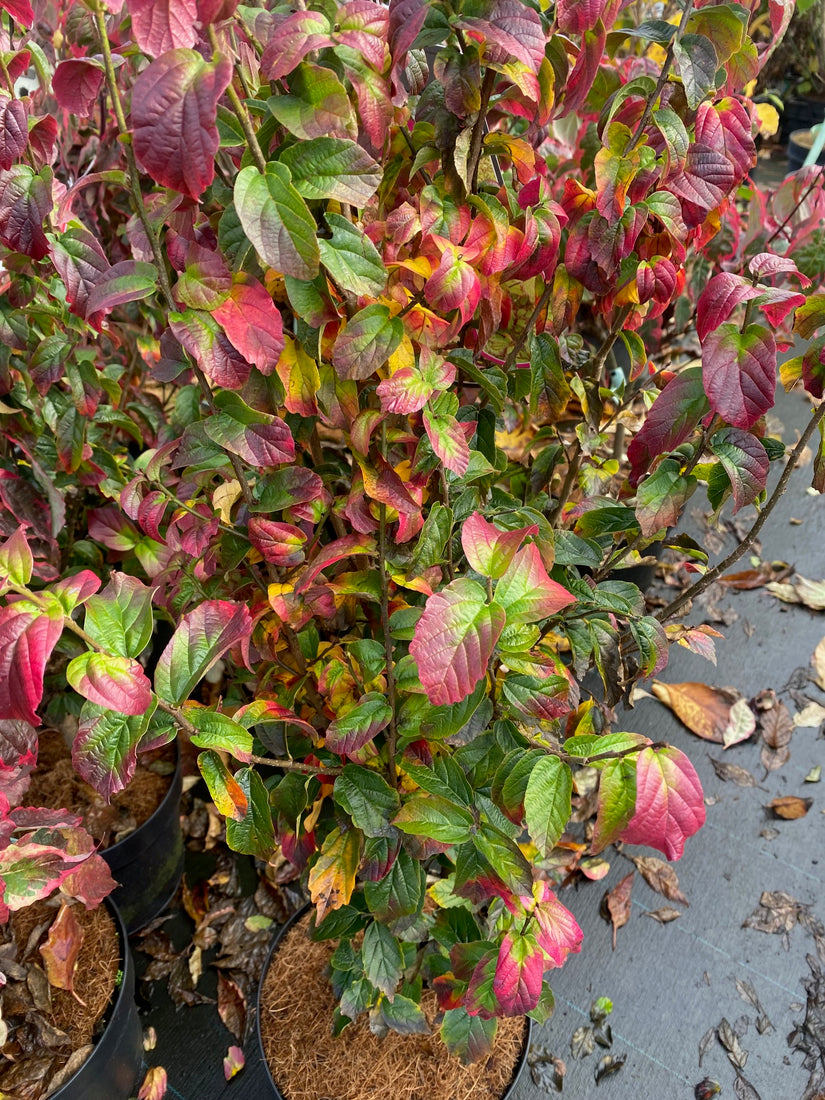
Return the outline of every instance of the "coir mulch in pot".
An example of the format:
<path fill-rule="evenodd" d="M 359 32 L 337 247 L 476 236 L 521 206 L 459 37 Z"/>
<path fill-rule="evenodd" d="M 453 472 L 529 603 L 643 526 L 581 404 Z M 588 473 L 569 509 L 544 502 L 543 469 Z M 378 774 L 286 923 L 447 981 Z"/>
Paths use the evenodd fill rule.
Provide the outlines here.
<path fill-rule="evenodd" d="M 79 903 L 70 907 L 82 937 L 74 973 L 73 992 L 48 985 L 41 948 L 59 911 L 59 899 L 52 899 L 15 912 L 9 924 L 0 928 L 0 968 L 7 979 L 0 996 L 5 1035 L 0 1051 L 0 1095 L 20 1100 L 41 1100 L 62 1085 L 81 1066 L 93 1049 L 93 1042 L 114 993 L 121 958 L 116 925 L 104 905 L 89 912 Z"/>
<path fill-rule="evenodd" d="M 449 1054 L 433 1025 L 439 1010 L 434 993 L 426 990 L 421 1005 L 434 1032 L 430 1035 L 400 1036 L 391 1032 L 384 1040 L 372 1035 L 364 1015 L 337 1037 L 331 1036 L 330 1025 L 336 1002 L 325 972 L 335 945 L 327 941 L 313 942 L 307 938 L 309 914 L 290 929 L 274 953 L 262 986 L 260 1023 L 265 1055 L 275 1081 L 286 1100 L 449 1100 L 498 1100 L 510 1083 L 524 1042 L 525 1018 L 500 1019 L 493 1054 L 467 1067 Z"/>

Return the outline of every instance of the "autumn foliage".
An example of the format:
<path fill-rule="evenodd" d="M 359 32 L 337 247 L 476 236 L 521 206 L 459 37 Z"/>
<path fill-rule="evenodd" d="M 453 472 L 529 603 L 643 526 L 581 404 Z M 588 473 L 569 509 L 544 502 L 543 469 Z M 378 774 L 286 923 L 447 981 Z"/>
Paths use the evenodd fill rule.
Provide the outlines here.
<path fill-rule="evenodd" d="M 595 856 L 618 838 L 677 858 L 704 820 L 702 789 L 681 751 L 606 724 L 614 705 L 666 664 L 671 637 L 707 653 L 708 637 L 670 631 L 622 572 L 671 527 L 700 483 L 714 508 L 764 502 L 771 463 L 783 463 L 786 449 L 765 430 L 777 382 L 777 352 L 796 332 L 812 340 L 781 376 L 822 398 L 825 299 L 794 259 L 817 234 L 825 209 L 818 170 L 802 170 L 768 196 L 751 183 L 760 119 L 744 92 L 786 27 L 793 4 L 769 2 L 770 42 L 749 37 L 759 6 L 688 2 L 667 20 L 611 0 L 543 4 L 514 0 L 323 0 L 304 8 L 213 0 L 0 1 L 0 238 L 3 266 L 0 366 L 0 696 L 3 906 L 7 911 L 64 884 L 81 855 L 71 821 L 45 821 L 18 809 L 43 721 L 73 725 L 75 769 L 107 798 L 127 785 L 141 750 L 189 737 L 232 848 L 269 862 L 278 882 L 303 876 L 316 908 L 315 936 L 335 938 L 336 1029 L 366 1011 L 375 1030 L 422 1031 L 421 982 L 438 990 L 446 1045 L 467 1059 L 492 1043 L 497 1016 L 552 1012 L 552 970 L 581 948 L 581 929 L 557 895 L 561 882 L 600 874 Z M 571 822 L 585 766 L 599 774 L 595 823 Z M 708 558 L 691 539 L 670 537 L 696 575 Z M 581 678 L 595 667 L 604 699 L 582 701 Z M 816 485 L 825 475 L 822 444 L 817 444 Z M 823 421 L 819 405 L 804 441 Z"/>

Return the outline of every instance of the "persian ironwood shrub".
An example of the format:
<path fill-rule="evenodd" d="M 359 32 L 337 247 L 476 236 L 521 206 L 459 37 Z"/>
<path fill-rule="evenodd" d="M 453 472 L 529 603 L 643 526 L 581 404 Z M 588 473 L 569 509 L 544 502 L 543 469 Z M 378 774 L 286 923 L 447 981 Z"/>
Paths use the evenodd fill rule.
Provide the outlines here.
<path fill-rule="evenodd" d="M 0 718 L 35 728 L 44 717 L 76 721 L 73 757 L 78 773 L 108 797 L 129 782 L 139 752 L 184 732 L 201 751 L 198 762 L 234 849 L 269 861 L 280 882 L 305 875 L 316 910 L 314 935 L 338 939 L 332 977 L 341 1001 L 336 1028 L 367 1011 L 374 1030 L 422 1031 L 421 982 L 438 990 L 446 1044 L 463 1057 L 477 1057 L 494 1038 L 496 1016 L 552 1012 L 551 971 L 581 947 L 581 930 L 553 889 L 572 875 L 599 876 L 598 854 L 617 839 L 652 846 L 674 860 L 704 820 L 702 792 L 692 765 L 678 749 L 606 727 L 605 712 L 666 663 L 671 640 L 708 653 L 706 633 L 665 623 L 720 567 L 654 617 L 621 571 L 677 521 L 696 486 L 705 485 L 712 506 L 762 506 L 751 533 L 721 567 L 748 548 L 824 415 L 820 403 L 793 454 L 765 433 L 777 379 L 777 348 L 825 323 L 825 303 L 792 258 L 815 240 L 825 204 L 818 170 L 799 172 L 769 197 L 749 183 L 759 119 L 743 92 L 786 29 L 793 5 L 770 3 L 771 43 L 753 44 L 750 6 L 687 2 L 670 21 L 608 2 L 493 0 L 317 0 L 304 9 L 213 0 L 40 3 L 0 0 L 7 17 L 0 47 L 0 235 L 6 279 L 0 306 L 1 523 Z M 820 402 L 824 336 L 782 370 Z M 599 775 L 596 823 L 571 825 L 571 815 L 585 766 Z M 673 541 L 700 575 L 708 563 L 701 547 L 683 537 Z M 33 868 L 10 831 L 0 863 Z M 595 666 L 605 699 L 581 698 L 580 679 Z M 778 487 L 766 501 L 770 462 L 785 463 Z M 21 97 L 15 82 L 33 66 L 37 86 Z M 221 686 L 219 703 L 200 689 L 206 675 Z M 157 624 L 171 637 L 152 655 Z"/>

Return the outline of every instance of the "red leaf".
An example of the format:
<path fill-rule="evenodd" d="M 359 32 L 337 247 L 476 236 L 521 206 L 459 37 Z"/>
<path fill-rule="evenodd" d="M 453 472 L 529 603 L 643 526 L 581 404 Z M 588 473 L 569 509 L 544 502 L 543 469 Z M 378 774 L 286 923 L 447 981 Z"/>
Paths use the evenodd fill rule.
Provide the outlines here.
<path fill-rule="evenodd" d="M 487 605 L 485 591 L 474 580 L 463 578 L 452 582 L 444 590 L 429 596 L 423 614 L 416 625 L 410 652 L 418 667 L 420 680 L 431 703 L 439 705 L 456 703 L 468 696 L 486 672 L 488 662 L 505 623 L 505 613 L 497 604 Z"/>
<path fill-rule="evenodd" d="M 63 109 L 82 117 L 88 116 L 93 112 L 105 76 L 102 64 L 97 59 L 81 58 L 72 58 L 61 62 L 56 67 L 52 82 L 52 89 L 59 105 Z"/>
<path fill-rule="evenodd" d="M 281 566 L 294 566 L 302 563 L 304 559 L 303 546 L 308 538 L 300 529 L 290 524 L 265 519 L 254 515 L 249 521 L 248 534 L 250 542 L 266 561 Z"/>
<path fill-rule="evenodd" d="M 129 12 L 134 36 L 141 50 L 154 58 L 166 51 L 181 47 L 186 48 L 194 46 L 198 38 L 195 23 L 199 16 L 196 0 L 127 0 L 126 7 Z"/>
<path fill-rule="evenodd" d="M 494 0 L 491 6 L 487 7 L 484 19 L 463 16 L 456 21 L 456 25 L 470 32 L 470 37 L 486 41 L 485 60 L 497 64 L 509 64 L 515 58 L 534 72 L 538 71 L 545 57 L 546 38 L 539 15 L 520 0 Z"/>
<path fill-rule="evenodd" d="M 755 500 L 766 486 L 769 469 L 769 459 L 764 447 L 758 438 L 739 429 L 728 427 L 714 434 L 711 443 L 711 448 L 718 457 L 730 480 L 735 512 Z"/>
<path fill-rule="evenodd" d="M 0 719 L 21 719 L 37 727 L 40 721 L 36 712 L 43 695 L 43 676 L 47 661 L 63 630 L 63 614 L 56 611 L 54 616 L 37 611 L 19 611 L 14 603 L 0 609 Z"/>
<path fill-rule="evenodd" d="M 19 99 L 11 99 L 4 94 L 0 94 L 0 168 L 8 170 L 26 148 L 28 141 L 28 134 L 27 113 L 25 105 Z"/>
<path fill-rule="evenodd" d="M 722 153 L 697 143 L 689 146 L 684 169 L 670 180 L 670 189 L 682 200 L 683 216 L 688 227 L 693 228 L 703 222 L 709 212 L 717 207 L 734 187 L 736 180 L 736 171 L 730 159 Z"/>
<path fill-rule="evenodd" d="M 89 857 L 79 864 L 63 880 L 61 887 L 64 893 L 77 899 L 89 910 L 96 908 L 117 886 L 109 868 L 102 856 L 92 853 Z"/>
<path fill-rule="evenodd" d="M 535 1008 L 540 998 L 544 971 L 544 957 L 532 935 L 523 936 L 511 931 L 505 935 L 500 946 L 493 983 L 493 991 L 499 1003 L 502 1016 L 521 1016 Z"/>
<path fill-rule="evenodd" d="M 329 566 L 349 556 L 366 554 L 375 552 L 375 544 L 374 540 L 364 535 L 352 534 L 333 541 L 321 550 L 302 572 L 300 578 L 295 587 L 296 593 L 300 593 L 309 588 L 320 573 Z"/>
<path fill-rule="evenodd" d="M 791 257 L 762 252 L 755 255 L 749 260 L 748 268 L 753 275 L 758 278 L 769 277 L 779 273 L 792 274 L 799 280 L 802 286 L 807 287 L 811 285 L 811 280 L 800 272 L 795 262 Z"/>
<path fill-rule="evenodd" d="M 367 692 L 356 705 L 331 723 L 326 732 L 326 747 L 340 755 L 352 754 L 374 739 L 376 735 L 388 725 L 392 718 L 392 710 L 384 696 L 377 692 Z"/>
<path fill-rule="evenodd" d="M 735 182 L 739 184 L 756 162 L 756 149 L 752 134 L 751 119 L 744 106 L 736 99 L 729 97 L 714 104 L 706 101 L 698 106 L 696 120 L 696 141 L 725 155 L 735 168 Z"/>
<path fill-rule="evenodd" d="M 547 882 L 542 880 L 534 883 L 533 890 L 536 903 L 533 914 L 540 929 L 538 940 L 539 944 L 549 957 L 553 966 L 562 967 L 569 953 L 579 953 L 584 934 L 575 919 L 568 909 L 560 903 Z M 528 899 L 523 897 L 522 902 L 529 911 Z M 545 969 L 549 965 L 545 961 Z"/>
<path fill-rule="evenodd" d="M 700 296 L 697 307 L 697 332 L 700 342 L 704 342 L 708 335 L 729 319 L 736 306 L 759 296 L 761 291 L 743 276 L 729 272 L 722 272 L 710 280 Z"/>
<path fill-rule="evenodd" d="M 223 1066 L 225 1078 L 228 1082 L 245 1067 L 245 1057 L 242 1048 L 233 1045 L 229 1047 L 227 1054 L 223 1060 Z"/>
<path fill-rule="evenodd" d="M 283 327 L 281 315 L 269 294 L 259 282 L 250 276 L 241 275 L 233 286 L 228 299 L 213 311 L 213 316 L 224 329 L 229 340 L 242 356 L 267 376 L 273 372 L 284 349 Z"/>
<path fill-rule="evenodd" d="M 169 319 L 172 332 L 186 352 L 193 357 L 206 375 L 219 387 L 236 390 L 241 389 L 248 379 L 251 372 L 251 366 L 236 349 L 216 323 L 211 315 L 202 311 L 188 310 L 183 314 L 170 313 Z"/>
<path fill-rule="evenodd" d="M 605 7 L 605 0 L 559 0 L 557 7 L 557 17 L 560 30 L 566 34 L 570 33 L 581 34 L 588 30 L 592 30 L 601 18 Z"/>
<path fill-rule="evenodd" d="M 151 705 L 151 685 L 140 663 L 132 658 L 90 652 L 73 659 L 66 670 L 67 680 L 76 691 L 91 702 L 122 714 L 135 716 L 144 714 Z"/>
<path fill-rule="evenodd" d="M 706 393 L 712 410 L 717 413 L 730 425 L 748 430 L 773 406 L 776 386 L 776 344 L 772 331 L 760 325 L 752 324 L 742 334 L 735 324 L 727 323 L 712 332 L 705 341 L 702 352 L 703 378 Z"/>
<path fill-rule="evenodd" d="M 483 575 L 498 579 L 505 572 L 524 539 L 529 536 L 538 534 L 538 528 L 536 524 L 512 530 L 501 530 L 488 521 L 478 512 L 474 512 L 465 520 L 461 534 L 462 547 L 472 568 Z"/>
<path fill-rule="evenodd" d="M 217 104 L 232 77 L 232 64 L 224 57 L 213 63 L 207 62 L 194 50 L 174 48 L 152 62 L 138 77 L 133 88 L 131 113 L 135 154 L 141 167 L 158 183 L 178 191 L 196 200 L 212 181 L 214 174 L 214 159 L 219 147 L 219 137 L 216 124 Z"/>
<path fill-rule="evenodd" d="M 446 249 L 442 254 L 438 268 L 427 281 L 424 287 L 425 300 L 432 306 L 443 312 L 449 312 L 455 309 L 459 309 L 462 325 L 466 323 L 473 315 L 480 299 L 481 291 L 480 279 L 474 268 L 451 249 Z"/>
<path fill-rule="evenodd" d="M 0 0 L 0 7 L 9 13 L 12 18 L 23 27 L 27 29 L 32 26 L 34 19 L 33 9 L 29 0 Z"/>
<path fill-rule="evenodd" d="M 466 422 L 462 424 L 452 415 L 436 415 L 425 409 L 423 416 L 424 426 L 434 452 L 447 469 L 459 477 L 463 477 L 468 468 L 470 459 L 470 450 L 465 430 L 468 426 Z M 475 425 L 470 423 L 469 428 L 475 431 Z"/>
<path fill-rule="evenodd" d="M 672 747 L 661 749 L 650 747 L 642 750 L 637 757 L 637 789 L 635 814 L 621 836 L 625 843 L 647 845 L 661 851 L 670 860 L 679 859 L 683 853 L 685 840 L 698 831 L 705 821 L 705 811 L 702 787 L 692 764 L 682 752 Z"/>

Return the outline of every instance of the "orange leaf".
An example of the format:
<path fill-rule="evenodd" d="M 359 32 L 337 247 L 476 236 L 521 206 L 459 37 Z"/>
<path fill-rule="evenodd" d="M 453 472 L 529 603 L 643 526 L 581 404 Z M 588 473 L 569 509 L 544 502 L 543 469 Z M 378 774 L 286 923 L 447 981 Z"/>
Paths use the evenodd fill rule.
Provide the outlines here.
<path fill-rule="evenodd" d="M 167 1090 L 167 1075 L 166 1070 L 162 1067 L 151 1067 L 148 1071 L 144 1080 L 138 1093 L 137 1100 L 163 1100 Z"/>
<path fill-rule="evenodd" d="M 309 886 L 311 898 L 316 907 L 318 925 L 323 921 L 328 912 L 342 907 L 349 903 L 355 884 L 355 878 L 360 856 L 360 842 L 357 830 L 349 829 L 344 832 L 335 830 L 327 836 L 318 857 L 309 874 Z"/>
<path fill-rule="evenodd" d="M 798 819 L 805 816 L 811 807 L 813 800 L 809 798 L 802 798 L 795 796 L 784 796 L 773 799 L 767 806 L 776 817 L 788 820 Z"/>

